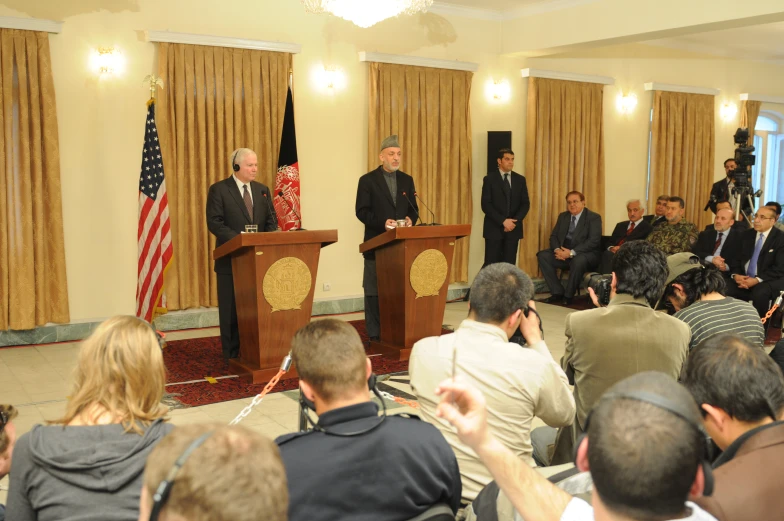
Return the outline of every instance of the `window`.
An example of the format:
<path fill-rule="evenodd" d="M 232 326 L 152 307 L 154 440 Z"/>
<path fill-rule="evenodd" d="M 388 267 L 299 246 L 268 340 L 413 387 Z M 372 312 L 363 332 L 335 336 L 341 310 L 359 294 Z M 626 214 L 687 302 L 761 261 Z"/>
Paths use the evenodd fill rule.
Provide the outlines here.
<path fill-rule="evenodd" d="M 784 124 L 782 124 L 782 116 L 774 112 L 764 111 L 760 115 L 755 126 L 755 132 L 753 144 L 755 148 L 756 164 L 752 169 L 752 185 L 763 192 L 761 196 L 754 204 L 758 205 L 770 201 L 781 201 L 784 197 L 784 156 L 784 147 L 782 143 L 784 139 Z"/>

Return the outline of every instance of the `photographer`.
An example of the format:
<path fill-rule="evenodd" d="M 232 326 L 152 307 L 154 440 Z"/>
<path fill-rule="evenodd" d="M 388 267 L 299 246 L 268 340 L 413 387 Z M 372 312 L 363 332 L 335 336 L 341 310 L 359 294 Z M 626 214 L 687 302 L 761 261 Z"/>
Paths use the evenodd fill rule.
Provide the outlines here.
<path fill-rule="evenodd" d="M 633 374 L 644 371 L 660 371 L 676 379 L 688 354 L 689 328 L 681 321 L 657 312 L 652 308 L 661 296 L 668 273 L 666 257 L 656 247 L 645 241 L 633 241 L 623 245 L 615 255 L 612 264 L 611 288 L 609 305 L 603 308 L 575 312 L 566 317 L 565 327 L 566 343 L 561 365 L 573 385 L 577 412 L 576 419 L 570 427 L 560 429 L 556 437 L 554 453 L 551 464 L 559 464 L 571 461 L 577 440 L 583 432 L 587 416 L 603 393 L 615 383 Z"/>
<path fill-rule="evenodd" d="M 675 311 L 674 318 L 681 320 L 689 326 L 691 332 L 690 351 L 705 339 L 720 333 L 733 333 L 747 340 L 751 345 L 762 347 L 765 337 L 763 326 L 753 306 L 747 302 L 725 296 L 725 279 L 714 265 L 703 266 L 697 255 L 685 252 L 669 256 L 667 260 L 669 273 L 663 298 Z"/>
<path fill-rule="evenodd" d="M 730 158 L 724 161 L 724 166 L 726 177 L 723 179 L 713 184 L 710 195 L 709 206 L 714 215 L 717 210 L 717 204 L 721 201 L 729 201 L 734 212 L 735 206 L 736 196 L 734 192 L 736 187 L 735 174 L 737 167 L 737 163 L 734 158 Z M 743 212 L 750 217 L 753 212 L 747 200 L 744 200 L 741 205 Z M 749 185 L 750 193 L 754 194 L 754 189 Z"/>
<path fill-rule="evenodd" d="M 542 337 L 539 320 L 533 301 L 534 288 L 531 279 L 518 267 L 505 263 L 495 263 L 487 266 L 478 273 L 471 287 L 468 318 L 462 321 L 455 333 L 422 339 L 414 345 L 409 362 L 410 384 L 419 401 L 422 418 L 440 430 L 456 454 L 462 478 L 464 498 L 473 500 L 481 489 L 492 480 L 490 473 L 472 450 L 460 441 L 449 423 L 435 415 L 439 399 L 433 391 L 442 380 L 453 377 L 453 368 L 463 378 L 479 388 L 487 398 L 490 428 L 501 443 L 530 466 L 535 466 L 531 436 L 531 426 L 535 416 L 552 426 L 558 427 L 570 424 L 575 416 L 575 405 L 566 375 L 552 357 Z M 509 341 L 519 329 L 529 347 L 524 347 Z"/>

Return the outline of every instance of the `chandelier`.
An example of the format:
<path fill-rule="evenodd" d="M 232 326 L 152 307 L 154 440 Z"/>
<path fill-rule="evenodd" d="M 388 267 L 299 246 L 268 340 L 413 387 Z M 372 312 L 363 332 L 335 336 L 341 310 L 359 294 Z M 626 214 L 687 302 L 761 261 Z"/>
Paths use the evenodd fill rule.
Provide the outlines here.
<path fill-rule="evenodd" d="M 426 11 L 433 4 L 433 0 L 302 0 L 307 13 L 328 13 L 349 21 L 362 28 L 367 28 L 379 22 L 402 14 L 411 15 Z"/>

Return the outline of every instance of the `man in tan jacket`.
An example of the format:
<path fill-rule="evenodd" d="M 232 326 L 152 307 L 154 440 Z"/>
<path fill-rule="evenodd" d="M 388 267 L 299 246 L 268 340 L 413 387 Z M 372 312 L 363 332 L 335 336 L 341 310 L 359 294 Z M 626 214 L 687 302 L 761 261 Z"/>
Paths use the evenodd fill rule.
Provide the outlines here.
<path fill-rule="evenodd" d="M 661 296 L 668 273 L 668 268 L 665 255 L 646 240 L 625 243 L 614 256 L 610 301 L 607 307 L 577 312 L 567 316 L 565 324 L 566 346 L 561 365 L 573 385 L 576 405 L 576 418 L 572 425 L 560 429 L 557 435 L 551 465 L 572 462 L 577 439 L 583 432 L 587 415 L 605 391 L 619 381 L 638 372 L 659 371 L 677 379 L 688 354 L 688 347 L 691 334 L 687 324 L 652 309 Z"/>

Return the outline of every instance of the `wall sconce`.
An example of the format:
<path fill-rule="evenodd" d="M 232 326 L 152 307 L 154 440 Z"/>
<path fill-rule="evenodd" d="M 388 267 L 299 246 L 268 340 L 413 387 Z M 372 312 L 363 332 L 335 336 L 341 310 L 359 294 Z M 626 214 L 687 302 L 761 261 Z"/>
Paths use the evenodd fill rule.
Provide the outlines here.
<path fill-rule="evenodd" d="M 123 72 L 125 62 L 121 53 L 113 47 L 99 47 L 91 54 L 91 68 L 101 77 L 114 75 Z"/>
<path fill-rule="evenodd" d="M 326 92 L 333 92 L 344 89 L 346 85 L 346 77 L 342 70 L 335 66 L 324 66 L 323 69 L 317 70 L 317 84 Z"/>
<path fill-rule="evenodd" d="M 505 80 L 495 80 L 488 84 L 487 91 L 488 98 L 495 102 L 504 102 L 509 100 L 511 92 L 511 88 L 509 82 Z"/>
<path fill-rule="evenodd" d="M 617 98 L 617 110 L 622 114 L 628 114 L 634 111 L 636 107 L 637 103 L 637 98 L 635 94 L 630 94 L 624 95 L 620 93 Z"/>
<path fill-rule="evenodd" d="M 730 121 L 734 119 L 738 112 L 737 105 L 729 102 L 725 102 L 720 109 L 720 116 L 723 121 Z"/>

